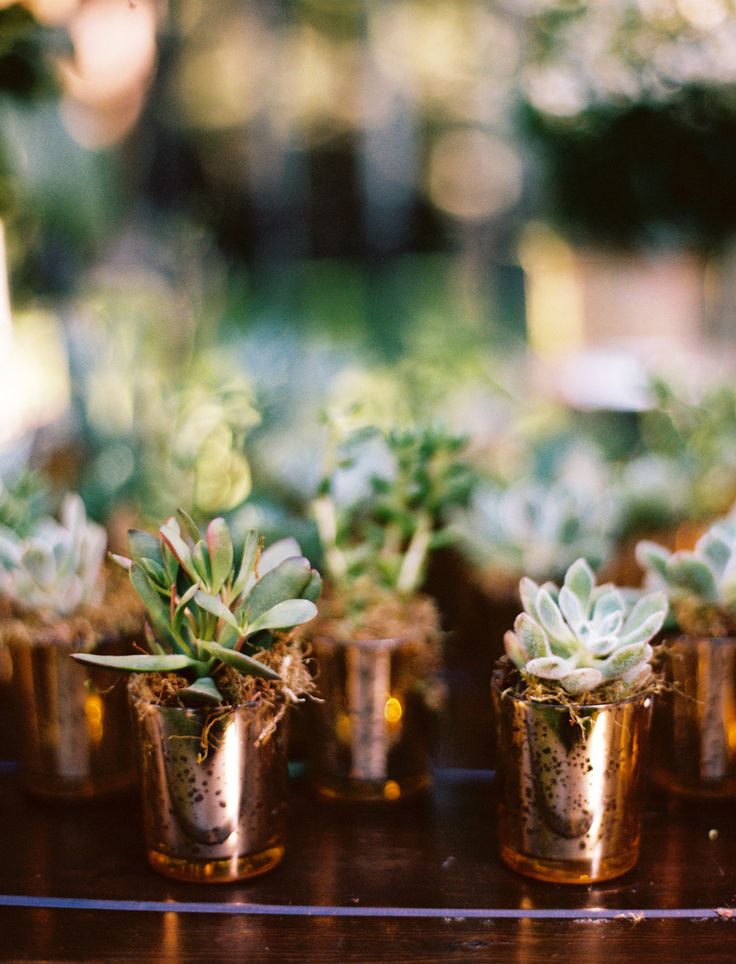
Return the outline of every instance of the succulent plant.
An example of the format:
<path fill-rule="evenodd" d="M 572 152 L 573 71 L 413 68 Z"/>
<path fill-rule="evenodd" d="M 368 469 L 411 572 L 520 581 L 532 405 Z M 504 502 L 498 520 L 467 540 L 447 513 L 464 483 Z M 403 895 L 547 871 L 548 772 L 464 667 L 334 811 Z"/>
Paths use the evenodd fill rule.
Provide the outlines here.
<path fill-rule="evenodd" d="M 33 471 L 26 469 L 18 474 L 0 479 L 0 527 L 11 530 L 18 536 L 22 538 L 30 535 L 37 520 L 49 511 L 49 493 L 47 487 L 40 475 Z"/>
<path fill-rule="evenodd" d="M 654 542 L 643 540 L 638 543 L 636 551 L 637 560 L 645 571 L 647 582 L 665 590 L 670 600 L 677 620 L 685 631 L 696 634 L 701 633 L 709 635 L 731 635 L 736 629 L 736 513 L 714 523 L 698 540 L 693 551 L 682 550 L 673 552 Z"/>
<path fill-rule="evenodd" d="M 580 556 L 586 557 L 597 567 L 605 561 L 613 548 L 612 533 L 614 517 L 605 498 L 580 491 L 564 481 L 545 482 L 534 479 L 524 479 L 504 490 L 489 484 L 478 486 L 473 494 L 469 508 L 455 515 L 453 523 L 465 551 L 476 564 L 513 574 L 526 573 L 536 578 L 546 579 L 563 575 L 567 567 Z"/>
<path fill-rule="evenodd" d="M 515 621 L 514 630 L 506 633 L 504 640 L 507 655 L 527 679 L 531 678 L 554 691 L 561 688 L 566 694 L 576 697 L 601 689 L 617 681 L 634 691 L 647 680 L 651 672 L 649 663 L 654 651 L 649 642 L 662 626 L 668 609 L 667 599 L 662 591 L 641 596 L 632 607 L 623 593 L 610 583 L 596 586 L 594 574 L 586 561 L 580 557 L 566 572 L 562 589 L 550 582 L 540 586 L 528 577 L 522 578 L 519 588 L 524 610 Z"/>
<path fill-rule="evenodd" d="M 70 614 L 81 605 L 97 602 L 101 593 L 100 580 L 107 540 L 105 530 L 87 518 L 84 504 L 77 494 L 68 494 L 62 502 L 59 521 L 47 516 L 38 520 L 27 537 L 22 537 L 8 527 L 0 527 L 0 592 L 25 607 L 35 610 L 48 610 L 63 616 Z"/>
<path fill-rule="evenodd" d="M 78 661 L 129 672 L 180 673 L 190 681 L 176 695 L 190 704 L 218 704 L 225 701 L 217 680 L 226 666 L 244 675 L 280 680 L 278 672 L 255 657 L 272 646 L 277 635 L 313 619 L 317 611 L 315 603 L 321 592 L 321 578 L 301 554 L 296 540 L 284 539 L 263 551 L 262 540 L 255 530 L 249 531 L 237 559 L 231 533 L 224 519 L 217 517 L 208 524 L 204 539 L 190 517 L 181 510 L 161 526 L 157 537 L 140 529 L 128 532 L 130 557 L 114 556 L 115 561 L 128 570 L 132 584 L 145 605 L 150 626 L 148 654 L 125 656 L 100 656 L 93 654 L 73 654 Z"/>
<path fill-rule="evenodd" d="M 466 440 L 435 428 L 415 428 L 401 431 L 382 430 L 372 426 L 350 433 L 338 446 L 334 466 L 322 482 L 320 494 L 313 507 L 325 556 L 325 564 L 333 585 L 342 593 L 348 593 L 358 580 L 403 595 L 409 595 L 418 589 L 423 579 L 430 551 L 448 538 L 448 530 L 441 526 L 447 510 L 467 500 L 473 475 L 461 455 Z"/>

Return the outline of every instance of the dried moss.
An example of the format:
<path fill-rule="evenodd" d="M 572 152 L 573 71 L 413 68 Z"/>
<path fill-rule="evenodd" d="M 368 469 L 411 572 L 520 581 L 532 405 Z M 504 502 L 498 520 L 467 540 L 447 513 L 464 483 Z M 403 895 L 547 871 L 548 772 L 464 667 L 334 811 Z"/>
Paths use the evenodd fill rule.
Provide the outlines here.
<path fill-rule="evenodd" d="M 662 648 L 656 648 L 651 674 L 636 684 L 627 684 L 620 679 L 575 697 L 568 693 L 561 687 L 526 674 L 516 668 L 509 658 L 505 656 L 499 660 L 494 678 L 501 689 L 518 699 L 533 702 L 567 707 L 574 716 L 574 708 L 581 707 L 616 703 L 644 693 L 656 693 L 668 688 L 657 668 L 657 664 L 662 657 Z"/>
<path fill-rule="evenodd" d="M 270 680 L 241 674 L 234 669 L 223 664 L 217 674 L 217 686 L 224 699 L 223 705 L 205 708 L 206 718 L 202 732 L 203 752 L 206 756 L 210 731 L 218 719 L 227 714 L 235 707 L 256 702 L 271 709 L 257 743 L 264 744 L 275 731 L 290 704 L 300 702 L 314 693 L 316 686 L 309 668 L 309 654 L 302 641 L 296 634 L 292 633 L 278 639 L 271 648 L 254 654 L 256 659 L 278 672 L 282 680 Z M 151 707 L 193 708 L 183 701 L 179 694 L 191 681 L 177 673 L 136 673 L 131 676 L 128 685 L 139 714 L 149 713 Z"/>

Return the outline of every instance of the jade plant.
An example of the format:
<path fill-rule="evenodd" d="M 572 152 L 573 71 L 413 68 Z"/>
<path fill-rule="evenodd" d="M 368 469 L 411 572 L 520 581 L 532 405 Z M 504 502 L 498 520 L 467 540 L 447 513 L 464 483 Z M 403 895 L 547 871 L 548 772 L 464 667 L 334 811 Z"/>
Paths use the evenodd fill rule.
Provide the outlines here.
<path fill-rule="evenodd" d="M 648 582 L 665 590 L 670 600 L 675 618 L 683 630 L 691 634 L 716 636 L 733 635 L 736 630 L 736 516 L 732 515 L 716 522 L 700 537 L 693 551 L 671 551 L 656 543 L 644 540 L 638 543 L 636 552 L 637 560 L 645 571 Z"/>
<path fill-rule="evenodd" d="M 506 633 L 504 641 L 507 654 L 528 682 L 542 685 L 542 690 L 577 698 L 584 694 L 594 696 L 616 682 L 619 697 L 639 689 L 650 679 L 653 650 L 650 641 L 662 627 L 668 608 L 665 593 L 657 592 L 641 596 L 632 606 L 625 594 L 611 584 L 596 585 L 594 574 L 588 563 L 581 557 L 567 570 L 561 589 L 552 582 L 540 586 L 528 577 L 522 578 L 519 588 L 524 610 L 516 619 L 513 630 Z"/>
<path fill-rule="evenodd" d="M 157 536 L 141 530 L 129 531 L 129 557 L 115 555 L 111 558 L 128 571 L 131 581 L 148 612 L 150 652 L 126 656 L 104 656 L 85 653 L 73 654 L 78 661 L 134 673 L 176 673 L 186 677 L 187 685 L 177 691 L 177 697 L 189 705 L 226 703 L 221 681 L 229 667 L 242 675 L 280 681 L 279 673 L 257 656 L 270 649 L 280 635 L 312 619 L 317 613 L 315 602 L 321 591 L 321 578 L 302 555 L 296 542 L 287 538 L 263 551 L 262 539 L 254 529 L 248 533 L 241 552 L 236 553 L 228 524 L 220 516 L 209 522 L 204 539 L 192 519 L 181 509 L 161 526 Z"/>
<path fill-rule="evenodd" d="M 12 601 L 32 610 L 43 610 L 65 617 L 83 605 L 97 603 L 102 592 L 101 577 L 107 540 L 105 530 L 87 518 L 84 504 L 78 495 L 69 493 L 63 500 L 58 521 L 48 515 L 38 519 L 25 537 L 6 526 L 0 526 L 0 592 Z"/>
<path fill-rule="evenodd" d="M 384 430 L 372 426 L 349 433 L 338 445 L 334 464 L 325 476 L 313 508 L 324 553 L 325 567 L 335 591 L 346 596 L 365 591 L 367 587 L 402 596 L 414 594 L 422 584 L 431 551 L 448 540 L 449 534 L 445 521 L 448 510 L 466 501 L 472 482 L 472 473 L 462 457 L 465 439 L 434 428 L 415 428 L 404 430 Z"/>

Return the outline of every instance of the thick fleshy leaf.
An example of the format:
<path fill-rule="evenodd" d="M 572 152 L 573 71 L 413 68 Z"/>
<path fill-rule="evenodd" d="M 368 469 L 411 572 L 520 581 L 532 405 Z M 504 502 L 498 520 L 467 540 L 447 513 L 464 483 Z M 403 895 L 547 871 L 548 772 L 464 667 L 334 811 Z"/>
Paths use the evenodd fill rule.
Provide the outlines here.
<path fill-rule="evenodd" d="M 580 599 L 576 593 L 564 585 L 560 592 L 559 599 L 559 606 L 563 616 L 569 625 L 576 631 L 586 618 L 587 613 L 587 609 L 584 609 Z"/>
<path fill-rule="evenodd" d="M 598 666 L 605 679 L 617 679 L 637 664 L 649 661 L 652 655 L 652 647 L 647 643 L 636 643 L 624 647 L 618 650 Z"/>
<path fill-rule="evenodd" d="M 197 577 L 206 588 L 210 591 L 212 578 L 210 559 L 206 544 L 204 540 L 199 540 L 194 546 L 192 550 L 192 563 L 197 574 Z"/>
<path fill-rule="evenodd" d="M 288 629 L 306 623 L 317 615 L 317 609 L 314 603 L 305 599 L 289 599 L 279 603 L 259 616 L 249 624 L 246 633 L 248 637 L 262 630 L 269 630 Z"/>
<path fill-rule="evenodd" d="M 107 557 L 112 561 L 126 571 L 129 571 L 132 565 L 132 561 L 130 558 L 110 552 L 108 552 Z"/>
<path fill-rule="evenodd" d="M 199 640 L 198 643 L 201 649 L 220 660 L 221 662 L 231 666 L 244 675 L 252 675 L 274 680 L 282 678 L 273 670 L 257 660 L 241 652 L 224 647 L 215 642 Z"/>
<path fill-rule="evenodd" d="M 173 621 L 173 625 L 175 632 L 180 633 L 184 614 L 187 605 L 194 597 L 200 588 L 198 583 L 194 583 L 180 598 L 176 604 Z"/>
<path fill-rule="evenodd" d="M 223 518 L 217 517 L 209 523 L 206 533 L 206 541 L 210 559 L 211 569 L 211 580 L 210 589 L 212 593 L 216 594 L 230 575 L 233 563 L 233 547 L 229 529 Z"/>
<path fill-rule="evenodd" d="M 178 690 L 176 695 L 187 704 L 192 705 L 216 705 L 223 702 L 223 698 L 214 681 L 211 677 L 206 676 L 198 679 L 188 687 Z"/>
<path fill-rule="evenodd" d="M 169 585 L 176 584 L 180 568 L 179 562 L 167 544 L 163 541 L 160 543 L 161 555 L 168 579 Z"/>
<path fill-rule="evenodd" d="M 687 592 L 695 594 L 705 601 L 715 601 L 718 597 L 718 591 L 714 576 L 707 564 L 696 557 L 694 553 L 681 551 L 674 554 L 667 564 L 666 573 L 668 581 L 672 584 Z"/>
<path fill-rule="evenodd" d="M 623 629 L 624 634 L 634 631 L 648 619 L 653 616 L 661 613 L 663 621 L 666 616 L 669 606 L 665 592 L 656 592 L 642 596 L 636 603 L 626 619 Z"/>
<path fill-rule="evenodd" d="M 199 589 L 194 596 L 194 600 L 201 608 L 223 620 L 236 631 L 240 632 L 240 627 L 234 615 L 220 599 Z"/>
<path fill-rule="evenodd" d="M 599 670 L 588 667 L 577 669 L 565 676 L 561 678 L 560 682 L 564 690 L 571 695 L 575 696 L 592 691 L 604 682 L 604 678 Z"/>
<path fill-rule="evenodd" d="M 261 540 L 259 535 L 256 531 L 251 529 L 247 534 L 244 545 L 238 572 L 231 588 L 233 600 L 250 588 L 250 580 L 255 581 L 254 571 L 261 547 Z"/>
<path fill-rule="evenodd" d="M 635 550 L 635 554 L 638 565 L 643 569 L 652 571 L 664 579 L 667 579 L 667 565 L 671 556 L 671 552 L 664 547 L 648 540 L 642 540 L 638 542 Z"/>
<path fill-rule="evenodd" d="M 289 557 L 260 578 L 244 601 L 242 607 L 249 623 L 278 603 L 288 599 L 299 599 L 311 578 L 312 570 L 309 561 L 303 557 Z"/>
<path fill-rule="evenodd" d="M 323 586 L 321 575 L 316 569 L 312 569 L 309 581 L 301 593 L 301 598 L 308 600 L 315 603 L 320 597 L 322 592 Z"/>
<path fill-rule="evenodd" d="M 612 653 L 617 647 L 619 643 L 618 637 L 614 635 L 600 635 L 592 638 L 586 641 L 586 647 L 589 653 L 597 657 L 606 657 Z"/>
<path fill-rule="evenodd" d="M 56 566 L 54 558 L 51 554 L 43 545 L 32 542 L 22 553 L 20 563 L 34 579 L 38 583 L 42 585 L 53 583 L 56 572 Z"/>
<path fill-rule="evenodd" d="M 158 538 L 152 534 L 143 530 L 135 529 L 130 529 L 128 532 L 128 544 L 131 560 L 140 563 L 142 559 L 147 558 L 163 564 L 160 542 Z"/>
<path fill-rule="evenodd" d="M 75 540 L 85 525 L 86 521 L 86 512 L 84 504 L 80 496 L 76 493 L 67 493 L 62 502 L 60 509 L 60 519 L 63 526 L 73 534 Z"/>
<path fill-rule="evenodd" d="M 178 522 L 172 517 L 159 530 L 162 538 L 187 574 L 195 581 L 198 577 L 193 565 L 190 549 L 180 535 Z"/>
<path fill-rule="evenodd" d="M 655 612 L 636 627 L 628 633 L 619 636 L 619 644 L 625 646 L 637 643 L 642 643 L 647 642 L 653 638 L 663 625 L 666 613 L 659 612 Z"/>
<path fill-rule="evenodd" d="M 522 613 L 517 616 L 514 625 L 514 631 L 522 650 L 526 655 L 526 659 L 534 659 L 552 655 L 548 639 L 543 629 L 526 613 Z"/>
<path fill-rule="evenodd" d="M 539 621 L 539 615 L 536 605 L 536 599 L 540 588 L 538 584 L 530 578 L 525 576 L 521 578 L 519 585 L 519 593 L 524 610 L 535 620 Z"/>
<path fill-rule="evenodd" d="M 508 656 L 517 667 L 521 669 L 525 666 L 528 656 L 515 633 L 508 629 L 504 635 L 504 645 L 505 651 Z"/>
<path fill-rule="evenodd" d="M 288 537 L 277 541 L 264 550 L 259 561 L 259 575 L 262 577 L 282 563 L 286 559 L 294 557 L 300 557 L 302 554 L 298 541 L 292 537 Z"/>
<path fill-rule="evenodd" d="M 717 580 L 722 577 L 732 558 L 732 548 L 733 542 L 728 539 L 726 532 L 721 527 L 714 525 L 697 542 L 695 548 L 696 554 L 705 557 Z"/>
<path fill-rule="evenodd" d="M 545 581 L 540 587 L 540 591 L 544 591 L 549 594 L 553 601 L 558 605 L 559 593 L 559 587 L 552 581 Z"/>
<path fill-rule="evenodd" d="M 541 625 L 546 631 L 552 643 L 557 642 L 565 645 L 574 643 L 575 637 L 569 626 L 565 622 L 557 604 L 545 589 L 540 589 L 537 599 L 537 609 L 539 613 Z"/>
<path fill-rule="evenodd" d="M 605 616 L 596 627 L 600 636 L 613 635 L 618 634 L 624 623 L 623 612 L 612 612 Z"/>
<path fill-rule="evenodd" d="M 201 539 L 201 534 L 198 527 L 190 515 L 182 508 L 176 509 L 176 517 L 180 527 L 180 531 L 185 534 L 186 537 L 191 540 L 192 544 L 196 544 Z"/>
<path fill-rule="evenodd" d="M 529 661 L 524 668 L 528 674 L 544 679 L 550 679 L 559 680 L 570 673 L 570 665 L 567 661 L 555 656 L 543 657 Z"/>
<path fill-rule="evenodd" d="M 153 583 L 143 569 L 137 562 L 131 566 L 130 573 L 131 582 L 146 608 L 153 629 L 160 634 L 167 635 L 170 630 L 170 611 Z"/>
<path fill-rule="evenodd" d="M 166 572 L 162 564 L 152 559 L 143 557 L 139 563 L 151 580 L 157 587 L 168 592 L 170 586 Z"/>
<path fill-rule="evenodd" d="M 195 668 L 201 665 L 198 661 L 181 654 L 166 654 L 156 655 L 150 654 L 116 655 L 102 655 L 91 653 L 75 653 L 71 656 L 79 662 L 90 664 L 113 670 L 128 672 L 174 672 L 186 669 Z"/>
<path fill-rule="evenodd" d="M 9 568 L 13 568 L 19 565 L 21 550 L 20 546 L 16 544 L 14 534 L 9 530 L 5 529 L 9 536 L 0 533 L 0 562 Z"/>
<path fill-rule="evenodd" d="M 578 598 L 583 612 L 587 615 L 591 594 L 595 584 L 595 576 L 589 564 L 584 558 L 579 558 L 569 567 L 565 576 L 564 586 Z M 562 594 L 561 590 L 560 599 Z"/>
<path fill-rule="evenodd" d="M 595 624 L 600 625 L 605 618 L 614 613 L 620 613 L 623 615 L 625 611 L 625 601 L 620 591 L 613 589 L 600 596 L 596 601 L 593 610 L 593 615 L 592 619 Z"/>

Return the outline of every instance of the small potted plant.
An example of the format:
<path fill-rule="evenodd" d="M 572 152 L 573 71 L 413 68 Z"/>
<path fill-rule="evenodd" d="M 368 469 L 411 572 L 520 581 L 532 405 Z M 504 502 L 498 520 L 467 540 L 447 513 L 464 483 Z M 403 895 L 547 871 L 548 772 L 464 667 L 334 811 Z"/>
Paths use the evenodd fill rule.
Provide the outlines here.
<path fill-rule="evenodd" d="M 446 510 L 466 498 L 470 475 L 460 456 L 465 441 L 435 429 L 382 430 L 372 427 L 351 431 L 339 446 L 334 466 L 326 476 L 314 506 L 329 583 L 322 615 L 311 634 L 324 704 L 314 706 L 318 729 L 313 744 L 313 779 L 318 792 L 326 798 L 364 801 L 401 800 L 429 786 L 427 709 L 438 701 L 438 671 L 441 658 L 439 620 L 433 601 L 420 593 L 430 552 L 448 537 L 440 522 Z"/>
<path fill-rule="evenodd" d="M 622 591 L 609 584 L 597 585 L 589 563 L 580 558 L 567 571 L 562 588 L 548 582 L 542 586 L 525 577 L 519 586 L 524 609 L 504 639 L 507 654 L 494 674 L 492 687 L 498 742 L 498 773 L 500 780 L 499 835 L 502 860 L 512 869 L 537 879 L 566 883 L 587 883 L 613 878 L 628 871 L 638 859 L 641 815 L 641 797 L 653 701 L 652 640 L 661 627 L 669 606 L 661 591 L 639 597 L 633 605 Z"/>
<path fill-rule="evenodd" d="M 464 590 L 462 604 L 456 606 L 445 658 L 453 665 L 455 686 L 451 690 L 451 711 L 456 718 L 449 736 L 455 756 L 460 756 L 463 766 L 494 767 L 494 746 L 482 737 L 493 724 L 486 683 L 498 658 L 503 654 L 502 636 L 519 611 L 518 582 L 524 573 L 540 582 L 562 578 L 568 566 L 581 555 L 587 558 L 596 569 L 613 554 L 614 504 L 603 495 L 605 484 L 600 456 L 593 462 L 587 449 L 569 453 L 552 473 L 525 476 L 504 487 L 486 480 L 475 486 L 468 508 L 455 513 L 452 520 L 466 575 L 460 583 Z M 446 582 L 439 585 L 441 604 L 445 611 L 444 597 L 458 594 L 458 585 Z"/>
<path fill-rule="evenodd" d="M 0 637 L 12 655 L 12 688 L 19 722 L 21 775 L 26 789 L 41 795 L 75 798 L 101 795 L 132 785 L 134 769 L 129 747 L 129 725 L 125 693 L 106 672 L 72 664 L 68 653 L 91 651 L 108 654 L 130 652 L 133 641 L 143 636 L 142 610 L 124 580 L 103 568 L 107 536 L 101 527 L 88 519 L 81 498 L 71 493 L 64 498 L 58 520 L 44 515 L 22 535 L 5 526 L 0 529 L 0 593 L 6 601 L 8 614 L 0 624 Z"/>
<path fill-rule="evenodd" d="M 654 542 L 642 541 L 637 545 L 637 557 L 650 584 L 664 588 L 669 596 L 676 627 L 665 648 L 667 677 L 670 685 L 657 709 L 656 728 L 662 752 L 658 754 L 656 774 L 658 781 L 676 793 L 688 796 L 736 797 L 736 747 L 733 742 L 736 729 L 736 517 L 732 516 L 713 523 L 697 542 L 693 551 L 670 551 Z"/>
<path fill-rule="evenodd" d="M 146 844 L 149 862 L 156 871 L 178 879 L 208 882 L 227 882 L 263 873 L 277 864 L 283 855 L 286 765 L 284 717 L 289 705 L 313 688 L 301 644 L 290 631 L 314 617 L 322 582 L 293 539 L 282 540 L 263 551 L 262 540 L 252 529 L 237 553 L 228 526 L 221 517 L 210 521 L 204 539 L 189 516 L 180 511 L 160 527 L 158 537 L 140 530 L 129 531 L 129 557 L 114 557 L 126 570 L 148 613 L 148 653 L 119 657 L 75 653 L 77 661 L 132 673 L 129 687 L 142 787 Z"/>

